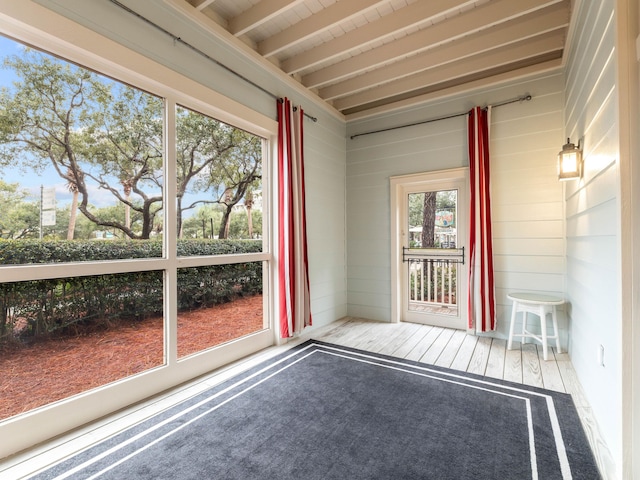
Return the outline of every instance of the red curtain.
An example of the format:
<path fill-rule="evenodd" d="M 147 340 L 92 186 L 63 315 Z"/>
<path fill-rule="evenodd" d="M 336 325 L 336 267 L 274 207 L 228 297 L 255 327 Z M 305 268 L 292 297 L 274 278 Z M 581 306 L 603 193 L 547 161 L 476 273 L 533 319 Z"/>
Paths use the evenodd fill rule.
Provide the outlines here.
<path fill-rule="evenodd" d="M 279 316 L 280 334 L 282 338 L 291 337 L 300 332 L 312 323 L 310 304 L 307 248 L 303 144 L 303 110 L 299 107 L 294 108 L 290 101 L 286 98 L 277 101 L 278 115 L 278 200 Z"/>
<path fill-rule="evenodd" d="M 468 327 L 479 332 L 495 330 L 496 326 L 496 314 L 491 223 L 489 134 L 490 114 L 490 107 L 486 109 L 476 107 L 470 111 L 468 119 L 468 136 L 471 198 L 470 203 L 469 277 L 468 316 Z"/>

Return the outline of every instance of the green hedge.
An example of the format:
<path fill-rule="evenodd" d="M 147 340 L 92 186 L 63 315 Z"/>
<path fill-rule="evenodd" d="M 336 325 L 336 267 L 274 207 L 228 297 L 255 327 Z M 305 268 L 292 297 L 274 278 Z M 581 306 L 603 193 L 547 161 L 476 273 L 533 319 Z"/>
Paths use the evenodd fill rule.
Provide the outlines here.
<path fill-rule="evenodd" d="M 139 319 L 161 314 L 163 310 L 163 271 L 151 271 L 108 275 L 102 275 L 9 283 L 0 283 L 0 341 L 9 341 L 17 338 L 44 335 L 75 330 L 78 326 L 107 324 L 122 319 Z M 34 264 L 160 257 L 163 251 L 160 241 L 28 241 L 0 241 L 0 264 Z M 247 263 L 206 266 L 180 269 L 178 273 L 178 309 L 182 311 L 225 303 L 238 296 L 262 293 L 262 262 Z M 224 240 L 182 240 L 177 243 L 179 256 L 197 256 L 257 252 L 261 251 L 262 241 Z"/>
<path fill-rule="evenodd" d="M 126 241 L 122 240 L 104 241 L 66 241 L 10 240 L 0 239 L 0 263 L 5 265 L 54 263 L 144 258 L 158 258 L 162 256 L 162 243 L 157 240 L 146 240 Z M 179 256 L 196 256 L 260 252 L 262 247 L 262 240 L 220 240 L 191 239 L 177 241 L 177 251 Z"/>

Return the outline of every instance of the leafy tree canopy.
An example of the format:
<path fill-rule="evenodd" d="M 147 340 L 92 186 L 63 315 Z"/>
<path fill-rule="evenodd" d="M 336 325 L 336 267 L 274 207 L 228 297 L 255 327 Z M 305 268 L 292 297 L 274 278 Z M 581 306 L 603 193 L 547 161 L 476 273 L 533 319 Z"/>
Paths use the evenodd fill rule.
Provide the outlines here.
<path fill-rule="evenodd" d="M 54 170 L 74 196 L 70 213 L 68 238 L 72 238 L 76 223 L 75 208 L 97 228 L 118 231 L 130 239 L 145 239 L 162 230 L 163 188 L 167 179 L 164 170 L 164 103 L 163 99 L 35 50 L 27 48 L 20 54 L 5 58 L 3 68 L 12 70 L 17 79 L 12 87 L 0 90 L 0 167 L 17 167 L 26 173 Z M 182 216 L 201 205 L 217 204 L 222 217 L 218 227 L 218 238 L 228 238 L 232 211 L 253 189 L 260 188 L 262 161 L 262 139 L 199 113 L 180 107 L 177 111 L 177 142 L 175 179 L 177 183 L 178 229 L 182 233 Z M 124 215 L 117 215 L 104 208 L 96 208 L 96 196 L 100 191 L 108 193 L 117 211 L 123 208 Z"/>

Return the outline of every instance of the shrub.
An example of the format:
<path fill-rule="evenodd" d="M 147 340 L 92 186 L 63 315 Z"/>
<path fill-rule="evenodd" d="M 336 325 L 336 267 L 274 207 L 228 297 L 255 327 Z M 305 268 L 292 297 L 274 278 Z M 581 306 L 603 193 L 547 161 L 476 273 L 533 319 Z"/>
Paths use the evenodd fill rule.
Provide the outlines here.
<path fill-rule="evenodd" d="M 140 319 L 159 314 L 163 311 L 163 271 L 145 271 L 119 274 L 39 280 L 0 284 L 0 342 L 17 338 L 70 331 L 82 325 L 98 326 L 122 319 Z M 142 258 L 159 258 L 162 254 L 162 244 L 158 241 L 0 241 L 0 264 L 38 264 Z M 227 302 L 238 296 L 262 293 L 262 262 L 215 265 L 179 269 L 178 274 L 178 310 L 189 310 Z M 177 247 L 179 256 L 199 256 L 261 252 L 262 241 L 248 240 L 180 240 Z"/>

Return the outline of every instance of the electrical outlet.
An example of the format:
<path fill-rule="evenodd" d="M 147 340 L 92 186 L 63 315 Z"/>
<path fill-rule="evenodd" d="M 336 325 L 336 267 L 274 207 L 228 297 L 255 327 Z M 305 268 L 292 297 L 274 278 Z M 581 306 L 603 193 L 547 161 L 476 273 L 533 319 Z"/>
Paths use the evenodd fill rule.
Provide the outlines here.
<path fill-rule="evenodd" d="M 603 345 L 599 345 L 598 350 L 598 364 L 603 367 L 605 366 L 604 360 L 605 350 Z"/>

